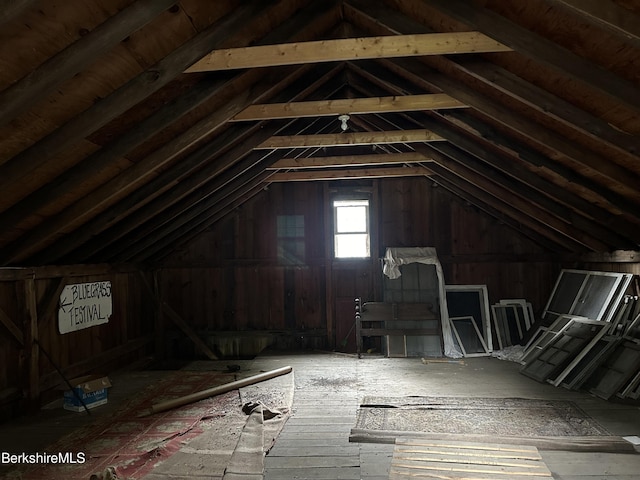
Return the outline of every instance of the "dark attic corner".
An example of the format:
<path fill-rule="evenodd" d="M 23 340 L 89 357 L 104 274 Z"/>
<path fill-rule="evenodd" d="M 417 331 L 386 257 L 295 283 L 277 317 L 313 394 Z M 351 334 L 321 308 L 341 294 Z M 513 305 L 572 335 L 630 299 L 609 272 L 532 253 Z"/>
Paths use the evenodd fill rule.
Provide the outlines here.
<path fill-rule="evenodd" d="M 636 0 L 366 0 L 207 1 L 203 0 L 15 0 L 0 7 L 0 273 L 0 477 L 18 479 L 361 479 L 636 479 L 640 466 L 640 90 L 640 3 Z"/>

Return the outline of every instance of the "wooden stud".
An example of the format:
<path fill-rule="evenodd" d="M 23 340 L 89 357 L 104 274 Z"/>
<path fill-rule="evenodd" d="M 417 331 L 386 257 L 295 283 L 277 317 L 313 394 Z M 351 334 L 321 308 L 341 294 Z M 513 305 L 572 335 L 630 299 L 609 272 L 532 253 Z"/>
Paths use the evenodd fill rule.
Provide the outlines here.
<path fill-rule="evenodd" d="M 2 308 L 0 308 L 0 323 L 2 323 L 18 342 L 20 345 L 24 345 L 24 336 L 22 330 L 15 325 L 15 324 Z"/>
<path fill-rule="evenodd" d="M 31 278 L 24 281 L 25 291 L 25 301 L 27 316 L 25 324 L 25 340 L 24 344 L 28 361 L 28 370 L 27 374 L 28 390 L 27 394 L 31 408 L 38 408 L 38 404 L 40 392 L 39 387 L 39 357 L 38 334 L 38 320 L 36 294 L 35 280 Z"/>

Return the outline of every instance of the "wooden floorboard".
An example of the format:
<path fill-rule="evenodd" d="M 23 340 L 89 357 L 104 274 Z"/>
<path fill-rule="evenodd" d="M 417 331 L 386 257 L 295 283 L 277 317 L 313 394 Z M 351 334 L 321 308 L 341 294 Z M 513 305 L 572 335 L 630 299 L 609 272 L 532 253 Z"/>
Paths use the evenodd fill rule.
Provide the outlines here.
<path fill-rule="evenodd" d="M 610 404 L 585 394 L 541 384 L 520 374 L 518 364 L 488 358 L 468 359 L 463 363 L 424 364 L 418 359 L 387 359 L 374 357 L 360 360 L 342 355 L 313 355 L 287 358 L 272 368 L 291 364 L 294 368 L 296 384 L 293 413 L 265 461 L 265 480 L 334 479 L 389 480 L 395 445 L 391 444 L 349 442 L 349 430 L 355 426 L 357 410 L 364 396 L 455 396 L 540 398 L 573 400 L 615 435 L 634 435 L 640 433 L 640 418 L 624 422 L 631 415 L 637 415 L 637 408 Z M 543 471 L 547 476 L 532 476 L 537 480 L 554 478 L 564 480 L 637 480 L 640 469 L 640 455 L 609 454 L 593 452 L 578 454 L 562 451 L 542 451 L 535 456 L 522 454 L 522 460 L 533 461 L 541 456 L 548 469 Z M 527 462 L 523 462 L 518 476 L 498 477 L 507 480 L 525 480 Z M 414 470 L 412 480 L 425 480 L 424 471 L 417 477 Z M 521 449 L 531 452 L 531 446 Z M 395 474 L 404 473 L 397 469 Z"/>
<path fill-rule="evenodd" d="M 343 456 L 354 457 L 360 455 L 359 446 L 352 444 L 348 445 L 322 445 L 323 449 L 319 449 L 316 445 L 295 446 L 287 447 L 276 445 L 269 453 L 270 458 L 277 457 L 303 457 L 326 456 Z"/>
<path fill-rule="evenodd" d="M 419 477 L 447 480 L 457 480 L 461 478 L 477 480 L 486 479 L 523 480 L 552 478 L 552 474 L 543 461 L 535 447 L 526 446 L 443 441 L 426 441 L 406 439 L 396 443 L 390 469 L 390 479 L 401 480 Z"/>
<path fill-rule="evenodd" d="M 323 468 L 273 468 L 268 465 L 265 469 L 265 480 L 269 479 L 280 480 L 299 480 L 303 479 L 310 480 L 361 480 L 360 468 L 356 467 L 348 468 L 331 467 Z"/>

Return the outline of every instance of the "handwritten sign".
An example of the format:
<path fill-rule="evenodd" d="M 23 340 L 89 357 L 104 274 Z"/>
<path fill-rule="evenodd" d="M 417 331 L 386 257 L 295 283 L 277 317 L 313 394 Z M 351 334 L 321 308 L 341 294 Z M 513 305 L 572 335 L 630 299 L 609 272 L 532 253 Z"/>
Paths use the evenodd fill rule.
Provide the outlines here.
<path fill-rule="evenodd" d="M 108 322 L 112 312 L 111 282 L 101 282 L 67 285 L 60 294 L 58 316 L 59 332 L 63 334 L 103 324 Z"/>

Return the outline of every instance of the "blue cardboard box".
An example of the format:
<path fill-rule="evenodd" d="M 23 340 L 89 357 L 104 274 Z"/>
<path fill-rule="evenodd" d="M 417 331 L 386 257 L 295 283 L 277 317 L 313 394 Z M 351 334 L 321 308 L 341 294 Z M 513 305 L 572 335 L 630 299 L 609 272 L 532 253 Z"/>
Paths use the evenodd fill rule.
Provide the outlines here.
<path fill-rule="evenodd" d="M 63 394 L 63 408 L 71 411 L 80 412 L 86 410 L 82 402 L 90 409 L 108 403 L 108 389 L 111 385 L 109 378 L 105 376 L 95 375 L 91 375 L 70 380 L 70 384 L 74 386 L 73 390 L 66 390 Z"/>

